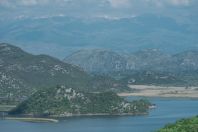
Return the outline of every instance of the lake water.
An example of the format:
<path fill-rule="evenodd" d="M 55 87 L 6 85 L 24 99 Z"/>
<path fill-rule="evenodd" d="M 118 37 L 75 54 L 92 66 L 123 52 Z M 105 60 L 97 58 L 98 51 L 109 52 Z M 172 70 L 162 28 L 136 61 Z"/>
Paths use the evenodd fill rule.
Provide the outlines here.
<path fill-rule="evenodd" d="M 13 121 L 4 120 L 0 120 L 0 132 L 152 132 L 162 127 L 166 124 L 175 122 L 178 119 L 198 115 L 198 100 L 185 99 L 165 98 L 149 98 L 150 101 L 158 106 L 158 108 L 150 111 L 150 114 L 147 116 L 127 116 L 101 117 L 80 117 L 70 118 L 63 120 L 58 123 L 32 123 Z M 130 96 L 128 99 L 132 99 Z"/>

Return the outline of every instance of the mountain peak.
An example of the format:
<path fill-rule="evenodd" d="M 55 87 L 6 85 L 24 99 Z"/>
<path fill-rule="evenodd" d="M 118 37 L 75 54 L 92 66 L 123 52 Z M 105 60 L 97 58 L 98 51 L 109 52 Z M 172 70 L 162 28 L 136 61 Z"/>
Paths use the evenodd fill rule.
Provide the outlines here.
<path fill-rule="evenodd" d="M 0 43 L 0 49 L 6 49 L 4 48 L 8 49 L 9 47 L 9 49 L 13 48 L 17 49 L 15 48 L 19 49 L 19 48 L 7 43 Z"/>
<path fill-rule="evenodd" d="M 160 49 L 143 49 L 137 52 L 146 53 L 162 53 Z"/>
<path fill-rule="evenodd" d="M 113 51 L 104 49 L 89 49 L 85 50 L 81 50 L 74 53 L 64 59 L 65 62 L 76 65 L 82 67 L 85 71 L 92 72 L 100 72 L 105 73 L 109 71 L 116 71 L 123 70 L 126 64 L 124 57 L 123 57 L 117 53 Z M 87 63 L 84 63 L 85 62 Z"/>
<path fill-rule="evenodd" d="M 187 50 L 189 51 L 185 51 L 181 53 L 177 54 L 178 55 L 191 56 L 198 55 L 198 50 Z"/>
<path fill-rule="evenodd" d="M 74 54 L 77 53 L 88 53 L 86 54 L 90 53 L 94 53 L 107 52 L 113 52 L 111 50 L 99 48 L 94 48 L 96 49 L 82 49 L 75 52 Z"/>
<path fill-rule="evenodd" d="M 141 50 L 137 52 L 134 53 L 134 55 L 137 55 L 135 56 L 140 57 L 144 59 L 145 58 L 151 58 L 152 59 L 162 57 L 168 57 L 169 55 L 162 52 L 160 51 L 162 50 L 156 49 L 144 49 L 142 50 Z"/>
<path fill-rule="evenodd" d="M 25 53 L 21 48 L 11 45 L 7 43 L 0 43 L 0 55 L 2 56 L 6 55 L 7 56 L 20 56 L 20 55 Z"/>

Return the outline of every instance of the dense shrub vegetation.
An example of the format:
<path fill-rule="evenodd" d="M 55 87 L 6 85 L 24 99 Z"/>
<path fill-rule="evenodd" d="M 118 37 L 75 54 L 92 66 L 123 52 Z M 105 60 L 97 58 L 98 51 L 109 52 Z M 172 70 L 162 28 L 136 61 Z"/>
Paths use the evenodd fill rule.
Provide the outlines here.
<path fill-rule="evenodd" d="M 165 127 L 158 131 L 159 132 L 198 132 L 198 116 L 196 117 L 191 118 L 189 119 L 183 119 L 178 121 L 174 124 L 169 124 L 165 126 Z"/>
<path fill-rule="evenodd" d="M 112 92 L 93 93 L 81 92 L 75 90 L 71 88 L 69 88 L 65 86 L 57 86 L 56 88 L 52 88 L 46 89 L 41 90 L 32 95 L 30 98 L 18 105 L 18 107 L 10 112 L 10 114 L 14 114 L 19 115 L 17 114 L 39 115 L 37 116 L 43 115 L 41 116 L 46 115 L 65 116 L 69 116 L 73 114 L 114 114 L 118 115 L 123 114 L 143 114 L 147 113 L 150 105 L 150 102 L 146 100 L 141 100 L 137 101 L 129 102 L 120 97 L 116 94 Z"/>

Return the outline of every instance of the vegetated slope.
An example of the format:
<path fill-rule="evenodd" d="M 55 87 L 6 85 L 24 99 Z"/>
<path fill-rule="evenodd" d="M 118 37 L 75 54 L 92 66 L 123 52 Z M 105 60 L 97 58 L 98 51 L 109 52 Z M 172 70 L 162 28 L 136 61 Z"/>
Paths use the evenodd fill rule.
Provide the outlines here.
<path fill-rule="evenodd" d="M 174 124 L 169 124 L 167 125 L 163 128 L 158 131 L 159 132 L 197 132 L 198 130 L 198 117 L 192 117 L 194 118 L 184 119 L 178 121 Z"/>
<path fill-rule="evenodd" d="M 127 70 L 142 71 L 146 71 L 165 72 L 178 73 L 182 72 L 193 71 L 198 70 L 198 50 L 190 50 L 186 51 L 171 55 L 171 54 L 164 53 L 159 50 L 155 49 L 145 49 L 147 50 L 142 50 L 137 52 L 126 55 L 126 60 L 129 66 L 131 66 L 131 68 L 126 68 Z"/>
<path fill-rule="evenodd" d="M 16 101 L 20 101 L 25 99 L 38 89 L 48 87 L 59 85 L 67 85 L 79 90 L 92 91 L 97 91 L 98 87 L 94 87 L 94 83 L 92 83 L 92 80 L 96 80 L 85 72 L 79 68 L 70 64 L 63 63 L 62 61 L 46 55 L 33 55 L 25 52 L 19 48 L 8 44 L 0 44 L 0 96 L 1 100 L 10 100 L 11 102 Z M 109 83 L 105 83 L 103 89 L 108 90 L 114 86 Z"/>
<path fill-rule="evenodd" d="M 137 52 L 125 55 L 127 63 L 127 65 L 126 70 L 141 71 L 151 70 L 158 71 L 162 71 L 166 70 L 165 64 L 170 60 L 171 60 L 171 55 L 164 53 L 157 49 L 146 49 L 138 51 Z"/>
<path fill-rule="evenodd" d="M 112 51 L 99 49 L 92 49 L 88 50 L 81 50 L 74 53 L 64 59 L 65 62 L 76 65 L 81 67 L 86 71 L 92 73 L 105 73 L 117 71 L 121 71 L 125 70 L 127 62 L 126 62 L 125 58 L 120 55 L 117 53 Z"/>
<path fill-rule="evenodd" d="M 132 88 L 131 90 L 124 81 L 115 79 L 116 78 L 111 77 L 107 75 L 92 75 L 91 85 L 92 85 L 94 90 L 92 91 L 98 91 L 102 92 L 106 91 L 121 92 L 131 92 Z"/>
<path fill-rule="evenodd" d="M 118 53 L 113 51 L 101 49 L 87 49 L 85 50 L 80 50 L 68 56 L 64 59 L 64 61 L 71 64 L 76 65 L 82 68 L 86 71 L 90 73 L 102 74 L 106 73 L 106 74 L 114 72 L 123 72 L 127 70 L 134 71 L 140 71 L 149 69 L 158 70 L 160 71 L 165 70 L 164 64 L 162 67 L 163 62 L 164 62 L 168 61 L 171 57 L 170 55 L 166 54 L 163 53 L 158 50 L 154 49 L 141 50 L 141 51 L 130 54 Z"/>
<path fill-rule="evenodd" d="M 95 93 L 79 92 L 69 87 L 65 86 L 57 86 L 56 88 L 52 87 L 44 90 L 41 90 L 32 95 L 31 97 L 20 104 L 19 104 L 17 108 L 16 108 L 9 113 L 12 115 L 22 115 L 45 116 L 55 116 L 60 117 L 76 115 L 89 114 L 103 115 L 104 114 L 113 114 L 117 115 L 124 114 L 143 114 L 147 113 L 149 108 L 150 104 L 147 100 L 141 100 L 137 101 L 129 102 L 118 96 L 114 92 Z"/>
<path fill-rule="evenodd" d="M 176 55 L 166 54 L 164 53 L 159 50 L 155 49 L 149 49 L 141 50 L 137 52 L 128 54 L 122 53 L 118 53 L 113 51 L 96 49 L 88 49 L 86 50 L 80 50 L 68 56 L 64 59 L 65 62 L 79 66 L 88 72 L 93 73 L 98 73 L 100 74 L 105 72 L 106 73 L 116 72 L 129 71 L 144 71 L 149 70 L 147 71 L 166 72 L 178 73 L 180 72 L 193 71 L 198 70 L 198 51 L 195 51 L 191 50 L 175 54 Z"/>
<path fill-rule="evenodd" d="M 94 74 L 106 74 L 118 80 L 121 79 L 125 84 L 128 82 L 136 84 L 153 84 L 162 85 L 160 84 L 167 85 L 198 85 L 197 81 L 198 79 L 198 51 L 187 51 L 183 52 L 173 55 L 164 53 L 156 49 L 152 49 L 142 50 L 134 53 L 128 54 L 117 53 L 112 51 L 104 50 L 90 50 L 81 50 L 72 54 L 65 59 L 65 62 L 70 63 L 74 65 L 77 65 L 88 72 Z M 115 55 L 120 56 L 115 58 Z M 79 61 L 82 59 L 84 61 Z"/>
<path fill-rule="evenodd" d="M 198 70 L 198 51 L 196 50 L 190 50 L 188 51 L 182 52 L 175 55 L 173 55 L 173 62 L 175 65 L 175 69 L 173 70 L 180 71 L 194 71 Z"/>

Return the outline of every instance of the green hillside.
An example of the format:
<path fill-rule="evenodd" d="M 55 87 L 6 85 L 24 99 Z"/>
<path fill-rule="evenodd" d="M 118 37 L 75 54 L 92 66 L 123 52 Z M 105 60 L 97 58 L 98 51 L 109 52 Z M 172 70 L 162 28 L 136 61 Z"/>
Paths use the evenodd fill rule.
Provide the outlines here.
<path fill-rule="evenodd" d="M 150 103 L 148 101 L 144 100 L 129 102 L 118 96 L 114 93 L 113 92 L 95 93 L 79 92 L 69 87 L 63 86 L 58 86 L 55 88 L 51 88 L 39 91 L 34 94 L 27 100 L 18 105 L 15 109 L 10 112 L 11 115 L 22 115 L 45 116 L 53 116 L 62 117 L 75 115 L 90 114 L 100 115 L 107 114 L 115 115 L 128 114 L 134 115 L 137 114 L 144 114 L 148 112 L 149 107 Z"/>
<path fill-rule="evenodd" d="M 187 119 L 183 119 L 178 121 L 174 124 L 170 124 L 165 126 L 165 127 L 158 131 L 159 132 L 198 132 L 198 116 L 196 117 L 191 118 Z"/>
<path fill-rule="evenodd" d="M 0 46 L 0 102 L 6 104 L 14 104 L 22 101 L 28 98 L 32 94 L 38 90 L 42 88 L 51 87 L 58 85 L 66 85 L 81 91 L 98 91 L 103 90 L 108 91 L 113 88 L 122 90 L 122 87 L 114 86 L 111 80 L 111 83 L 106 81 L 104 84 L 101 80 L 98 84 L 97 79 L 89 75 L 78 67 L 70 64 L 65 63 L 55 58 L 45 55 L 33 55 L 26 52 L 17 47 L 13 46 L 9 44 L 2 43 Z M 94 82 L 97 82 L 96 86 Z"/>

